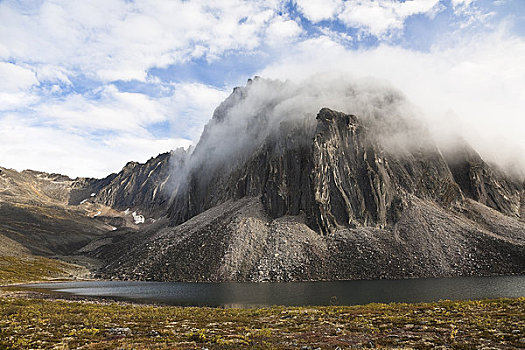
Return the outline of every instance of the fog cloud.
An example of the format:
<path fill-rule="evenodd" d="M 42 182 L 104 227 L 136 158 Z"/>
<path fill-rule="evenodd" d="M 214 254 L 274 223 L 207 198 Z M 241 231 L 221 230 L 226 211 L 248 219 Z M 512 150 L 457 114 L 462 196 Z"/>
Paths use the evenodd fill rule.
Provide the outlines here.
<path fill-rule="evenodd" d="M 321 75 L 348 75 L 354 80 L 380 79 L 389 83 L 401 92 L 419 111 L 416 116 L 426 124 L 438 141 L 445 142 L 451 137 L 462 136 L 487 160 L 508 168 L 525 169 L 525 84 L 525 66 L 521 61 L 525 54 L 525 40 L 509 33 L 505 25 L 501 25 L 492 33 L 483 33 L 472 37 L 441 45 L 436 44 L 429 52 L 421 52 L 399 47 L 385 45 L 365 50 L 350 50 L 326 36 L 307 40 L 273 64 L 264 69 L 260 74 L 268 78 L 290 79 L 300 84 L 311 84 L 310 75 L 316 72 Z M 359 110 L 353 110 L 353 114 L 359 114 Z"/>
<path fill-rule="evenodd" d="M 213 118 L 206 127 L 188 165 L 190 170 L 201 172 L 213 171 L 218 168 L 230 169 L 244 162 L 280 128 L 283 123 L 301 128 L 304 136 L 305 144 L 311 144 L 317 124 L 316 117 L 321 108 L 326 107 L 349 114 L 357 115 L 360 120 L 378 140 L 386 143 L 389 148 L 401 145 L 406 148 L 417 141 L 414 135 L 424 136 L 424 126 L 416 116 L 420 111 L 407 100 L 400 91 L 385 82 L 372 79 L 353 79 L 345 74 L 330 73 L 314 75 L 299 82 L 256 78 L 253 82 L 249 81 L 246 87 L 237 88 L 215 111 Z"/>

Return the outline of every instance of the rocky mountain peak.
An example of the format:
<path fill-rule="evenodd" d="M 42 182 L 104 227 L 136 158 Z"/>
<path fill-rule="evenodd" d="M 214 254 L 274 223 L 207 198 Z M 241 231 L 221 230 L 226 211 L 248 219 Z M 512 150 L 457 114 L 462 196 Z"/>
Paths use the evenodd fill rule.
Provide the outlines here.
<path fill-rule="evenodd" d="M 228 162 L 191 164 L 185 184 L 179 188 L 168 211 L 167 226 L 155 225 L 144 231 L 139 240 L 129 238 L 116 243 L 117 249 L 127 251 L 123 257 L 115 257 L 112 249 L 100 249 L 110 262 L 105 268 L 105 276 L 160 280 L 207 281 L 284 281 L 322 279 L 393 278 L 520 273 L 524 271 L 525 222 L 515 216 L 506 214 L 505 205 L 512 206 L 511 189 L 523 195 L 525 188 L 509 184 L 488 166 L 481 174 L 472 170 L 483 164 L 469 149 L 458 152 L 455 164 L 420 128 L 419 134 L 408 142 L 384 140 L 388 128 L 380 128 L 358 116 L 325 108 L 320 109 L 315 118 L 285 118 L 251 152 Z M 455 179 L 466 171 L 472 180 L 459 184 Z M 194 151 L 198 155 L 208 144 L 202 139 Z M 216 124 L 209 124 L 209 135 L 214 135 Z M 484 192 L 494 203 L 485 200 L 483 196 L 473 197 Z M 398 138 L 400 128 L 391 128 L 391 132 Z M 473 193 L 462 188 L 478 188 Z M 195 162 L 201 158 L 189 158 Z"/>
<path fill-rule="evenodd" d="M 234 163 L 235 167 L 205 174 L 195 170 L 189 176 L 188 185 L 177 195 L 170 209 L 173 224 L 177 225 L 214 206 L 230 200 L 251 196 L 259 196 L 268 214 L 274 218 L 305 213 L 309 227 L 325 235 L 341 228 L 363 226 L 384 227 L 395 224 L 411 195 L 434 200 L 447 206 L 462 199 L 461 192 L 436 146 L 429 151 L 427 145 L 424 153 L 417 149 L 400 154 L 388 151 L 355 116 L 322 108 L 317 115 L 314 126 L 309 121 L 299 122 L 282 122 L 276 132 L 269 135 L 258 149 L 242 163 Z"/>

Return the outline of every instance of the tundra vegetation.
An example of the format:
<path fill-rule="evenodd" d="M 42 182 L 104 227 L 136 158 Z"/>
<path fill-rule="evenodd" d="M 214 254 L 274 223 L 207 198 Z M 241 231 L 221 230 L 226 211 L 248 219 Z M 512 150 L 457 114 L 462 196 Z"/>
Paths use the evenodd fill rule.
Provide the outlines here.
<path fill-rule="evenodd" d="M 0 284 L 7 284 L 28 282 L 38 280 L 56 280 L 65 279 L 80 275 L 85 275 L 87 270 L 80 266 L 49 258 L 37 256 L 0 256 Z"/>
<path fill-rule="evenodd" d="M 0 299 L 0 348 L 5 349 L 53 348 L 58 349 L 82 348 L 87 349 L 236 349 L 241 348 L 264 349 L 340 349 L 368 347 L 396 347 L 421 349 L 442 348 L 465 349 L 489 347 L 494 348 L 514 348 L 525 347 L 525 298 L 472 301 L 442 301 L 434 303 L 405 304 L 401 303 L 354 306 L 303 307 L 233 308 L 179 307 L 132 304 L 106 300 L 78 299 L 62 299 L 32 291 L 22 291 L 18 286 L 4 287 Z"/>

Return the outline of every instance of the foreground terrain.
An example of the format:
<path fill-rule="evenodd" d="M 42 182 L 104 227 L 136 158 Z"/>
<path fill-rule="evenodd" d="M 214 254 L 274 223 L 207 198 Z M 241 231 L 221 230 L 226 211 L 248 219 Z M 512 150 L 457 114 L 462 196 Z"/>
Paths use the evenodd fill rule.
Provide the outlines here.
<path fill-rule="evenodd" d="M 106 301 L 84 300 L 56 300 L 37 293 L 16 291 L 5 287 L 0 298 L 0 348 L 11 349 L 37 348 L 134 349 L 158 348 L 197 349 L 235 349 L 239 348 L 282 349 L 336 349 L 368 347 L 399 347 L 424 349 L 437 348 L 469 349 L 474 348 L 514 348 L 525 347 L 525 298 L 475 301 L 444 301 L 436 303 L 404 304 L 372 304 L 361 306 L 299 307 L 278 307 L 255 309 L 187 308 L 129 304 Z"/>

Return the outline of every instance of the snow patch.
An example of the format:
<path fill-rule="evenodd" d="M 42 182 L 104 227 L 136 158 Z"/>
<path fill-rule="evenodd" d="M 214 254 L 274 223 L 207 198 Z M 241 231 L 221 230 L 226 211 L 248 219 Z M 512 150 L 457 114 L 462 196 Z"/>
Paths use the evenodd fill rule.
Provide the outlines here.
<path fill-rule="evenodd" d="M 83 204 L 87 202 L 88 200 L 89 199 L 85 199 L 81 201 L 80 204 Z"/>
<path fill-rule="evenodd" d="M 91 193 L 90 197 L 91 196 L 92 197 L 96 196 L 96 193 Z"/>
<path fill-rule="evenodd" d="M 101 213 L 101 211 L 99 211 L 93 216 L 95 217 L 99 216 Z"/>
<path fill-rule="evenodd" d="M 127 208 L 123 213 L 126 215 L 128 215 L 130 211 L 130 208 Z"/>
<path fill-rule="evenodd" d="M 132 215 L 135 222 L 135 224 L 140 224 L 145 222 L 145 219 L 143 215 L 138 214 L 135 212 L 133 212 Z"/>

